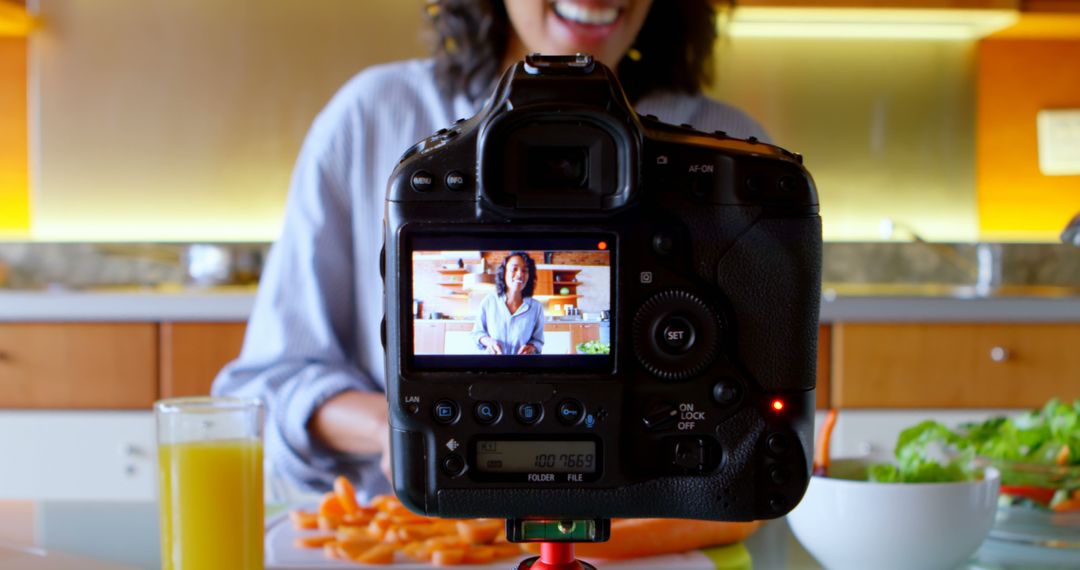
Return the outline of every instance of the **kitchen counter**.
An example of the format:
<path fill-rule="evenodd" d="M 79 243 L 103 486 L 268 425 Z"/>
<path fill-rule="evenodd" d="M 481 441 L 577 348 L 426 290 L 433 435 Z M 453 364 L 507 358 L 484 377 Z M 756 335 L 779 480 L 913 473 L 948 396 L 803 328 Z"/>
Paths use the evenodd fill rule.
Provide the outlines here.
<path fill-rule="evenodd" d="M 245 321 L 254 304 L 254 290 L 250 288 L 216 288 L 212 289 L 183 289 L 166 292 L 156 290 L 136 291 L 0 291 L 0 322 L 43 321 Z M 894 295 L 884 294 L 864 296 L 849 295 L 825 296 L 821 306 L 821 322 L 847 321 L 931 322 L 936 321 L 963 322 L 1080 322 L 1080 296 L 1021 296 L 1017 295 L 968 298 L 901 293 Z M 574 321 L 552 320 L 551 323 L 578 323 L 595 321 Z M 430 322 L 464 322 L 458 320 L 444 319 Z"/>
<path fill-rule="evenodd" d="M 233 321 L 246 321 L 254 304 L 254 290 L 250 288 L 233 290 L 186 290 L 179 292 L 98 292 L 0 291 L 0 322 L 33 321 Z"/>
<path fill-rule="evenodd" d="M 159 563 L 159 543 L 156 505 L 151 502 L 90 502 L 42 501 L 36 504 L 37 543 L 51 553 L 62 552 L 77 556 L 84 568 L 156 568 Z M 784 518 L 768 523 L 744 542 L 753 568 L 785 568 L 791 570 L 820 570 L 820 566 L 795 539 Z M 1065 567 L 1062 557 L 1071 553 L 1004 543 L 987 540 L 975 555 L 975 561 L 958 569 L 968 570 L 976 568 L 993 570 L 1034 567 L 1030 563 L 1036 560 L 1048 567 Z M 30 568 L 66 568 L 71 566 L 49 566 L 42 564 Z M 88 559 L 103 561 L 98 565 L 90 565 Z"/>

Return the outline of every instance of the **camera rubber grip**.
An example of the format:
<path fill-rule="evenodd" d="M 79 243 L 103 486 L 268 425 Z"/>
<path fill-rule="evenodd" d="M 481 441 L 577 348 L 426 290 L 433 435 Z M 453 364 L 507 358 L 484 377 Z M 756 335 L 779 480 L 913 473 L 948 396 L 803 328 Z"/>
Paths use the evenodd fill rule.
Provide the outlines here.
<path fill-rule="evenodd" d="M 765 391 L 809 390 L 816 386 L 817 343 L 821 289 L 821 219 L 815 216 L 803 218 L 760 218 L 733 244 L 715 264 L 715 280 L 730 301 L 738 328 L 738 356 Z"/>
<path fill-rule="evenodd" d="M 425 494 L 427 486 L 426 468 L 428 464 L 426 449 L 422 433 L 395 429 L 391 429 L 392 456 L 391 460 L 392 468 L 393 486 L 397 496 L 405 506 L 414 512 L 421 514 L 428 514 Z"/>

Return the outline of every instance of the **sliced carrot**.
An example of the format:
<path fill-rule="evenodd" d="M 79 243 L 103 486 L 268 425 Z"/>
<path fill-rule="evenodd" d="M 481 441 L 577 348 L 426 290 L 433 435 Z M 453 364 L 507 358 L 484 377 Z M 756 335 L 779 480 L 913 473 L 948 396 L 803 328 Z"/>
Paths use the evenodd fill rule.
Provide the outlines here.
<path fill-rule="evenodd" d="M 499 533 L 504 532 L 505 526 L 503 522 L 497 519 L 475 519 L 473 520 L 462 520 L 456 522 L 456 528 L 459 535 L 468 542 L 474 544 L 491 544 Z"/>
<path fill-rule="evenodd" d="M 364 543 L 370 545 L 378 544 L 378 540 L 369 535 L 366 527 L 359 527 L 341 526 L 337 529 L 336 538 L 339 542 L 345 542 Z"/>
<path fill-rule="evenodd" d="M 299 530 L 312 530 L 318 528 L 318 514 L 313 512 L 298 510 L 289 511 L 289 517 L 294 529 Z"/>
<path fill-rule="evenodd" d="M 1056 457 L 1056 464 L 1063 466 L 1068 464 L 1070 456 L 1070 449 L 1067 444 L 1062 446 L 1058 453 Z"/>
<path fill-rule="evenodd" d="M 1055 512 L 1061 513 L 1065 512 L 1080 511 L 1080 498 L 1071 498 L 1055 504 L 1050 507 Z"/>
<path fill-rule="evenodd" d="M 335 479 L 334 486 L 334 492 L 342 506 L 345 515 L 356 513 L 360 510 L 360 505 L 356 497 L 356 492 L 354 487 L 350 481 L 344 476 L 339 476 Z"/>
<path fill-rule="evenodd" d="M 318 535 L 310 535 L 298 537 L 294 540 L 294 545 L 299 548 L 306 549 L 323 548 L 325 544 L 335 541 L 336 538 L 334 534 L 322 534 Z"/>
<path fill-rule="evenodd" d="M 432 552 L 431 563 L 435 566 L 448 566 L 462 564 L 465 557 L 466 551 L 465 547 L 448 547 L 437 549 Z"/>
<path fill-rule="evenodd" d="M 354 561 L 365 564 L 392 564 L 394 560 L 395 550 L 392 545 L 382 544 L 378 544 L 368 550 L 359 556 L 351 557 Z"/>
<path fill-rule="evenodd" d="M 495 559 L 495 549 L 491 546 L 474 546 L 468 548 L 465 552 L 462 562 L 466 564 L 487 564 L 491 562 Z"/>
<path fill-rule="evenodd" d="M 837 420 L 838 413 L 838 409 L 830 409 L 825 419 L 820 433 L 819 434 L 813 464 L 813 475 L 823 476 L 827 475 L 830 462 L 830 454 L 829 450 L 831 442 L 831 436 Z"/>
<path fill-rule="evenodd" d="M 521 556 L 525 551 L 520 544 L 507 542 L 503 543 L 498 543 L 491 545 L 494 559 L 498 559 Z"/>
<path fill-rule="evenodd" d="M 321 530 L 328 530 L 326 531 L 336 530 L 341 524 L 341 520 L 339 516 L 329 516 L 319 515 L 317 519 L 317 528 Z"/>
<path fill-rule="evenodd" d="M 611 522 L 611 536 L 609 542 L 575 544 L 575 555 L 585 558 L 622 559 L 688 551 L 705 547 L 739 542 L 751 535 L 760 526 L 761 522 L 724 522 L 672 519 L 618 519 Z M 539 553 L 539 545 L 535 543 L 524 543 L 525 549 L 534 553 Z"/>
<path fill-rule="evenodd" d="M 336 518 L 340 520 L 345 514 L 345 510 L 336 493 L 328 492 L 323 495 L 318 508 L 318 514 L 324 516 Z"/>
<path fill-rule="evenodd" d="M 342 553 L 338 542 L 327 542 L 323 547 L 324 556 L 331 559 L 340 560 L 348 560 Z"/>

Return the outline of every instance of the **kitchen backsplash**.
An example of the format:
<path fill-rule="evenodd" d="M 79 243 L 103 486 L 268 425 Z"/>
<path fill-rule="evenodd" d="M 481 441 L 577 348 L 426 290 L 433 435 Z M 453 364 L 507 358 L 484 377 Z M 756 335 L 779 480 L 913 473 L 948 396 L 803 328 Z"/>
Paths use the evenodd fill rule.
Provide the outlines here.
<path fill-rule="evenodd" d="M 9 289 L 172 289 L 185 286 L 252 285 L 256 282 L 269 249 L 266 243 L 180 244 L 130 243 L 0 243 L 0 286 Z M 1053 244 L 958 244 L 910 242 L 830 242 L 824 248 L 823 281 L 827 283 L 916 284 L 969 284 L 979 280 L 979 271 L 992 271 L 994 285 L 1025 286 L 1035 285 L 1074 289 L 1073 294 L 1080 294 L 1080 248 Z"/>

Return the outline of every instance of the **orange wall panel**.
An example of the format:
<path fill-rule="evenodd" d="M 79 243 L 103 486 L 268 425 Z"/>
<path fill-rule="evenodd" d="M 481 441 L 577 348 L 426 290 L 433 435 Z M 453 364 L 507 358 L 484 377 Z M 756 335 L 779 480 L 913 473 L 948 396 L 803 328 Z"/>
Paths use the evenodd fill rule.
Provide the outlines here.
<path fill-rule="evenodd" d="M 978 69 L 976 129 L 976 176 L 980 225 L 980 232 L 984 238 L 1008 240 L 1056 240 L 1058 233 L 1080 209 L 1080 176 L 1043 176 L 1039 170 L 1036 116 L 1041 109 L 1080 109 L 1080 37 L 1064 38 L 1035 38 L 991 37 L 980 42 Z"/>
<path fill-rule="evenodd" d="M 0 37 L 0 235 L 26 235 L 29 230 L 28 150 L 27 143 L 27 42 L 25 38 L 12 37 Z"/>

